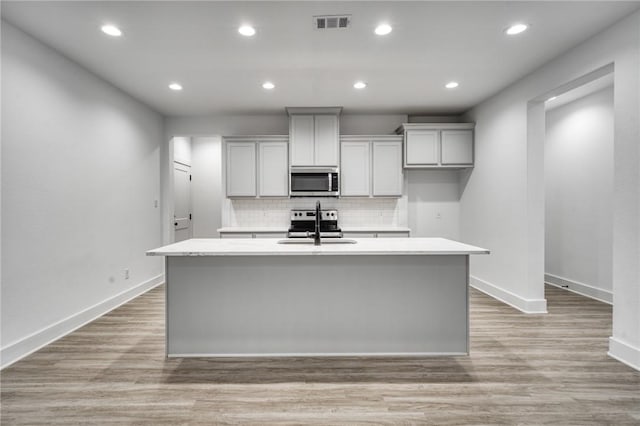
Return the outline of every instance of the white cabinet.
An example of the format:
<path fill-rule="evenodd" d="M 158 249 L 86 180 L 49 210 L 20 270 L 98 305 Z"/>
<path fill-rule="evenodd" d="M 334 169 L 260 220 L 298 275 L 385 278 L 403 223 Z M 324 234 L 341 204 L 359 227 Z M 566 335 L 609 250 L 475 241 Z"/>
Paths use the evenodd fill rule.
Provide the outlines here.
<path fill-rule="evenodd" d="M 259 153 L 258 157 L 259 161 L 258 167 L 259 173 L 259 191 L 258 196 L 263 197 L 274 196 L 285 197 L 289 195 L 288 186 L 288 144 L 285 142 L 259 142 L 257 144 Z"/>
<path fill-rule="evenodd" d="M 314 165 L 323 166 L 338 166 L 339 134 L 339 124 L 337 115 L 315 115 L 315 160 Z"/>
<path fill-rule="evenodd" d="M 227 198 L 256 197 L 287 197 L 289 193 L 288 186 L 288 145 L 286 136 L 246 136 L 241 137 L 225 137 L 225 151 L 226 159 L 225 166 L 226 194 Z"/>
<path fill-rule="evenodd" d="M 339 115 L 342 108 L 286 108 L 290 118 L 289 123 L 290 160 L 292 166 L 338 166 L 339 160 Z"/>
<path fill-rule="evenodd" d="M 474 145 L 473 130 L 475 125 L 471 123 L 408 123 L 402 125 L 396 132 L 404 135 L 405 144 L 404 157 L 404 168 L 459 168 L 474 167 Z"/>
<path fill-rule="evenodd" d="M 403 182 L 402 155 L 402 137 L 385 135 L 381 136 L 375 135 L 373 136 L 342 136 L 341 141 L 341 165 L 340 169 L 341 177 L 341 196 L 401 197 Z"/>
<path fill-rule="evenodd" d="M 403 173 L 402 170 L 402 141 L 372 141 L 373 154 L 372 159 L 373 168 L 372 179 L 373 183 L 372 194 L 374 197 L 379 196 L 393 196 L 398 197 L 402 196 Z"/>
<path fill-rule="evenodd" d="M 220 238 L 231 238 L 254 239 L 271 238 L 275 238 L 282 239 L 287 238 L 287 232 L 285 231 L 280 232 L 270 231 L 243 231 L 240 230 L 236 231 L 220 231 Z"/>
<path fill-rule="evenodd" d="M 347 230 L 343 232 L 343 237 L 348 238 L 410 238 L 410 230 L 400 230 L 394 231 L 384 230 L 386 231 L 378 230 Z"/>
<path fill-rule="evenodd" d="M 314 160 L 315 152 L 315 121 L 313 115 L 292 115 L 290 118 L 291 163 L 291 165 L 311 165 L 315 164 Z"/>
<path fill-rule="evenodd" d="M 473 165 L 474 160 L 473 155 L 473 130 L 441 130 L 441 148 L 442 152 L 441 157 L 441 165 Z"/>
<path fill-rule="evenodd" d="M 407 132 L 405 141 L 407 154 L 406 159 L 406 165 L 438 165 L 439 137 L 439 132 L 435 130 L 412 130 Z"/>
<path fill-rule="evenodd" d="M 370 187 L 371 178 L 370 173 L 370 141 L 343 141 L 341 144 L 341 165 L 340 169 L 341 191 L 341 196 L 369 196 L 371 192 Z"/>
<path fill-rule="evenodd" d="M 256 154 L 255 143 L 237 142 L 227 142 L 226 147 L 227 197 L 252 197 L 256 196 Z"/>

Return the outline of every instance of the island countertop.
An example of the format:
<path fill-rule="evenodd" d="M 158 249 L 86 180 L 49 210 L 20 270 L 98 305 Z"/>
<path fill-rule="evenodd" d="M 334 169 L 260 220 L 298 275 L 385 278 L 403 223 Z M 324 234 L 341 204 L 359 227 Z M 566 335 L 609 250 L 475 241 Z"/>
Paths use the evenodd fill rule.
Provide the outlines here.
<path fill-rule="evenodd" d="M 265 256 L 318 255 L 456 255 L 489 254 L 489 250 L 455 241 L 442 238 L 368 238 L 354 239 L 356 244 L 348 244 L 324 243 L 318 247 L 311 244 L 281 244 L 275 239 L 190 239 L 155 249 L 147 251 L 147 256 Z"/>

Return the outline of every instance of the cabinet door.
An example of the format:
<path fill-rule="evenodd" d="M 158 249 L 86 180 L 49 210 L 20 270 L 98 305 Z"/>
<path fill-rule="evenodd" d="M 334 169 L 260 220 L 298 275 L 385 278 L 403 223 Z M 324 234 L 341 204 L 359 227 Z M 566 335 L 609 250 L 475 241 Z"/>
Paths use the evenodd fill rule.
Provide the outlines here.
<path fill-rule="evenodd" d="M 376 238 L 376 233 L 358 232 L 343 232 L 343 237 L 346 238 Z"/>
<path fill-rule="evenodd" d="M 246 239 L 251 239 L 253 238 L 253 234 L 249 232 L 226 232 L 220 234 L 220 238 L 228 238 L 239 239 L 237 238 Z"/>
<path fill-rule="evenodd" d="M 259 151 L 259 196 L 288 196 L 288 144 L 285 142 L 263 142 L 258 143 Z"/>
<path fill-rule="evenodd" d="M 338 166 L 339 133 L 338 124 L 338 117 L 333 115 L 316 115 L 315 120 L 315 165 L 324 166 Z"/>
<path fill-rule="evenodd" d="M 227 197 L 256 197 L 256 150 L 255 143 L 249 142 L 230 142 L 226 144 L 227 149 L 226 174 Z"/>
<path fill-rule="evenodd" d="M 261 232 L 260 233 L 256 233 L 254 234 L 254 238 L 260 239 L 265 238 L 274 238 L 283 239 L 287 238 L 287 234 L 284 232 L 280 233 L 274 232 L 265 233 Z"/>
<path fill-rule="evenodd" d="M 409 238 L 409 232 L 378 232 L 377 235 L 378 238 Z"/>
<path fill-rule="evenodd" d="M 370 196 L 370 143 L 367 141 L 350 141 L 341 143 L 341 165 L 340 169 L 341 187 L 341 196 Z"/>
<path fill-rule="evenodd" d="M 439 145 L 439 130 L 407 130 L 406 135 L 406 156 L 405 161 L 407 166 L 416 165 L 438 165 L 439 155 L 438 151 Z"/>
<path fill-rule="evenodd" d="M 402 166 L 402 143 L 398 141 L 373 141 L 373 196 L 402 196 L 403 177 Z"/>
<path fill-rule="evenodd" d="M 473 130 L 442 130 L 441 139 L 441 165 L 473 165 Z"/>
<path fill-rule="evenodd" d="M 290 118 L 290 128 L 291 164 L 305 166 L 314 165 L 314 140 L 315 136 L 314 129 L 314 115 L 292 115 Z"/>

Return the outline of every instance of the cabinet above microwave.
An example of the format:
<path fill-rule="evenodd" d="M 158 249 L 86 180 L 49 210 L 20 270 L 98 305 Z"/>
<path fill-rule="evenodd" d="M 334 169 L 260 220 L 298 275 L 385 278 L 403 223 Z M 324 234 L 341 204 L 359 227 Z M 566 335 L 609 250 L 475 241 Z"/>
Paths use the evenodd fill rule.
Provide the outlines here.
<path fill-rule="evenodd" d="M 339 163 L 339 117 L 342 107 L 318 108 L 286 107 L 289 119 L 290 166 L 326 166 L 337 167 Z"/>

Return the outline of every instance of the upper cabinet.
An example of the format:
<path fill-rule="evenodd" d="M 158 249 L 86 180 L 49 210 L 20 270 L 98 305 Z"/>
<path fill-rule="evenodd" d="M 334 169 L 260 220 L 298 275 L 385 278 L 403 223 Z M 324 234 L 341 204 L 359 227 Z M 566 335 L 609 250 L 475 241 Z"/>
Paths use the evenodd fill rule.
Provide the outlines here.
<path fill-rule="evenodd" d="M 402 125 L 396 132 L 404 135 L 405 144 L 404 157 L 404 168 L 463 168 L 474 167 L 474 141 L 473 134 L 475 123 L 408 123 Z"/>
<path fill-rule="evenodd" d="M 342 108 L 287 108 L 290 126 L 289 134 L 290 166 L 338 166 L 339 162 L 339 115 Z"/>
<path fill-rule="evenodd" d="M 226 194 L 227 198 L 282 197 L 288 197 L 289 192 L 288 183 L 288 144 L 286 136 L 245 136 L 224 138 L 226 159 L 225 164 Z"/>
<path fill-rule="evenodd" d="M 341 164 L 340 168 L 341 178 L 341 197 L 401 197 L 403 182 L 402 157 L 402 136 L 378 136 L 341 136 Z"/>

